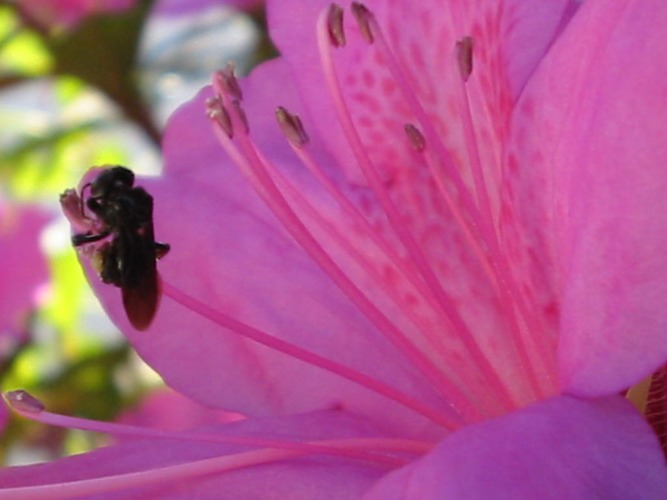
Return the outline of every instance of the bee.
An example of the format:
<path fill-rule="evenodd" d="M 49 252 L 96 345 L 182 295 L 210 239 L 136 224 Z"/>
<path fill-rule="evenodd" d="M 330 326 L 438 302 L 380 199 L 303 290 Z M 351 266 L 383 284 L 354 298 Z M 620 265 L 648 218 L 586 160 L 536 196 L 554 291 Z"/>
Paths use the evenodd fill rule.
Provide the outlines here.
<path fill-rule="evenodd" d="M 144 330 L 149 327 L 156 313 L 161 295 L 159 277 L 156 265 L 157 260 L 169 252 L 170 244 L 155 242 L 153 223 L 153 198 L 144 188 L 134 186 L 134 172 L 122 166 L 113 166 L 103 171 L 91 182 L 84 185 L 81 190 L 80 203 L 81 217 L 89 219 L 84 212 L 86 207 L 97 219 L 98 227 L 94 230 L 72 236 L 73 247 L 79 247 L 98 242 L 102 242 L 95 250 L 93 262 L 102 281 L 121 288 L 123 305 L 130 323 L 138 330 Z"/>

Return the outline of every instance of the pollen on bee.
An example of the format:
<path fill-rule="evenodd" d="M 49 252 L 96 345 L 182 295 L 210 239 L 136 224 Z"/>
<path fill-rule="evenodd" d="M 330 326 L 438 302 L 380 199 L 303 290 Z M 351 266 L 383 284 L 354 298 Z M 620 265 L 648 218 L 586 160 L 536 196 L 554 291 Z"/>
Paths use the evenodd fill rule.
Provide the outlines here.
<path fill-rule="evenodd" d="M 95 271 L 98 275 L 101 275 L 104 268 L 104 250 L 103 252 L 104 247 L 95 250 L 90 260 L 92 266 Z"/>

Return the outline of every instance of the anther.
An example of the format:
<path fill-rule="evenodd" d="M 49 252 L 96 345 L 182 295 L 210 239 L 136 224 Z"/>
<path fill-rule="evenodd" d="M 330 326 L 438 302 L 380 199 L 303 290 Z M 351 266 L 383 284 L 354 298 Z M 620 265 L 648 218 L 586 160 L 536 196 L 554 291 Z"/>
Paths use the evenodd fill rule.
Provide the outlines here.
<path fill-rule="evenodd" d="M 364 39 L 370 44 L 374 43 L 374 38 L 370 23 L 373 15 L 367 7 L 361 3 L 357 2 L 353 2 L 351 5 L 352 12 L 358 24 L 361 33 Z"/>
<path fill-rule="evenodd" d="M 283 133 L 290 142 L 292 144 L 297 147 L 302 147 L 309 142 L 309 138 L 298 115 L 289 113 L 284 107 L 278 107 L 276 110 L 276 117 L 279 125 Z"/>
<path fill-rule="evenodd" d="M 66 217 L 76 229 L 88 229 L 91 221 L 86 218 L 82 209 L 81 210 L 82 202 L 76 190 L 74 189 L 67 189 L 61 194 L 59 199 L 62 210 Z"/>
<path fill-rule="evenodd" d="M 4 397 L 6 401 L 11 407 L 17 411 L 35 414 L 42 412 L 45 408 L 42 402 L 24 390 L 17 390 L 4 393 Z"/>
<path fill-rule="evenodd" d="M 334 47 L 343 47 L 346 43 L 343 21 L 344 10 L 338 4 L 331 4 L 327 16 L 327 26 L 329 35 L 331 42 Z"/>
<path fill-rule="evenodd" d="M 230 139 L 233 137 L 233 126 L 229 114 L 225 108 L 219 96 L 215 96 L 206 100 L 206 113 L 209 119 L 215 122 L 225 133 Z"/>
<path fill-rule="evenodd" d="M 233 62 L 229 62 L 225 68 L 216 72 L 215 76 L 225 93 L 234 99 L 240 101 L 243 97 L 242 90 L 235 75 L 235 66 Z"/>
<path fill-rule="evenodd" d="M 416 151 L 420 152 L 424 150 L 425 146 L 425 139 L 423 135 L 413 124 L 407 123 L 404 127 L 405 132 L 411 145 Z"/>
<path fill-rule="evenodd" d="M 473 70 L 473 40 L 471 36 L 466 36 L 456 42 L 457 60 L 461 76 L 464 82 L 466 83 Z"/>

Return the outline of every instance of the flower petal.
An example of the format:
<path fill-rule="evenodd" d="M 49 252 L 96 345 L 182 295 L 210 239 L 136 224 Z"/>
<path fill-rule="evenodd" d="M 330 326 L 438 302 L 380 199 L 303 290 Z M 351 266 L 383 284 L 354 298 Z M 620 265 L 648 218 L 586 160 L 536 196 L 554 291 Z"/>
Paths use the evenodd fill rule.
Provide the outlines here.
<path fill-rule="evenodd" d="M 667 468 L 656 437 L 643 419 L 629 403 L 618 395 L 598 400 L 580 400 L 565 396 L 550 399 L 502 417 L 464 428 L 447 438 L 431 453 L 419 461 L 390 474 L 381 480 L 365 498 L 386 500 L 412 498 L 429 499 L 452 498 L 478 499 L 501 498 L 524 499 L 596 498 L 615 499 L 662 499 L 667 489 Z"/>
<path fill-rule="evenodd" d="M 17 495 L 7 489 L 24 487 L 23 493 L 29 495 L 29 486 L 40 486 L 65 497 L 82 495 L 88 498 L 135 498 L 139 497 L 166 498 L 218 498 L 223 491 L 226 498 L 262 498 L 273 499 L 296 498 L 357 498 L 387 470 L 385 466 L 344 458 L 324 456 L 279 459 L 263 464 L 244 466 L 239 461 L 238 468 L 220 471 L 214 468 L 205 473 L 195 463 L 202 460 L 227 457 L 233 462 L 236 454 L 254 449 L 244 446 L 205 442 L 194 442 L 171 440 L 136 440 L 44 464 L 0 469 L 0 496 Z M 322 412 L 308 415 L 248 420 L 212 429 L 205 429 L 206 434 L 216 433 L 222 436 L 238 437 L 242 436 L 304 441 L 326 438 L 365 438 L 379 436 L 365 421 L 341 412 Z M 159 468 L 174 467 L 180 464 L 192 466 L 190 471 L 168 470 L 161 474 Z M 150 482 L 136 485 L 146 474 L 156 474 Z M 74 493 L 75 482 L 91 480 L 88 484 L 79 483 L 78 490 Z M 114 475 L 117 479 L 111 485 L 109 481 Z"/>
<path fill-rule="evenodd" d="M 667 360 L 667 309 L 663 306 L 667 290 L 667 230 L 667 181 L 666 102 L 667 46 L 667 4 L 659 1 L 621 1 L 612 3 L 594 0 L 585 2 L 526 89 L 517 113 L 507 172 L 514 185 L 510 193 L 526 232 L 524 244 L 535 268 L 533 282 L 547 282 L 553 303 L 544 307 L 561 307 L 559 360 L 563 389 L 578 395 L 601 395 L 617 392 L 639 381 Z"/>

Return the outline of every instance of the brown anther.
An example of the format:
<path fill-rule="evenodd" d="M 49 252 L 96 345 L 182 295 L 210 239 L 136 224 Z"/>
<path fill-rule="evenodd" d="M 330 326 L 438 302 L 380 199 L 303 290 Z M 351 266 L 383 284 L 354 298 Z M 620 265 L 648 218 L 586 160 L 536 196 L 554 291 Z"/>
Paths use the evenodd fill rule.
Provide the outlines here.
<path fill-rule="evenodd" d="M 457 60 L 461 76 L 464 82 L 466 83 L 473 70 L 473 37 L 467 36 L 456 42 Z"/>
<path fill-rule="evenodd" d="M 405 132 L 411 145 L 416 151 L 421 152 L 425 149 L 425 139 L 423 135 L 413 124 L 407 123 L 404 127 Z"/>
<path fill-rule="evenodd" d="M 327 25 L 330 41 L 334 47 L 343 47 L 346 43 L 343 20 L 344 10 L 337 4 L 334 3 L 330 5 L 327 15 Z"/>
<path fill-rule="evenodd" d="M 78 230 L 83 230 L 87 229 L 91 221 L 86 218 L 82 210 L 82 202 L 79 195 L 75 189 L 66 189 L 60 196 L 59 201 L 64 214 L 70 223 Z"/>
<path fill-rule="evenodd" d="M 239 101 L 243 99 L 242 90 L 235 75 L 235 65 L 233 62 L 229 62 L 224 69 L 217 71 L 215 76 L 223 89 L 230 97 Z"/>
<path fill-rule="evenodd" d="M 231 139 L 233 136 L 233 128 L 229 114 L 225 108 L 219 96 L 215 96 L 206 100 L 206 115 L 219 126 L 220 126 L 227 136 Z"/>
<path fill-rule="evenodd" d="M 276 117 L 281 130 L 288 140 L 296 147 L 302 147 L 309 142 L 309 138 L 298 115 L 289 113 L 286 109 L 281 106 L 276 109 Z"/>
<path fill-rule="evenodd" d="M 4 398 L 11 408 L 15 409 L 16 411 L 35 414 L 40 413 L 45 408 L 42 402 L 24 390 L 9 391 L 3 394 Z"/>
<path fill-rule="evenodd" d="M 361 3 L 357 2 L 352 2 L 351 7 L 352 12 L 358 24 L 361 33 L 364 39 L 370 44 L 374 43 L 374 38 L 371 27 L 371 22 L 373 15 L 367 7 Z"/>
<path fill-rule="evenodd" d="M 233 111 L 236 115 L 242 124 L 244 133 L 247 134 L 249 133 L 249 126 L 248 122 L 247 117 L 244 110 L 241 105 L 240 101 L 236 100 L 231 100 L 231 104 L 234 109 Z"/>

